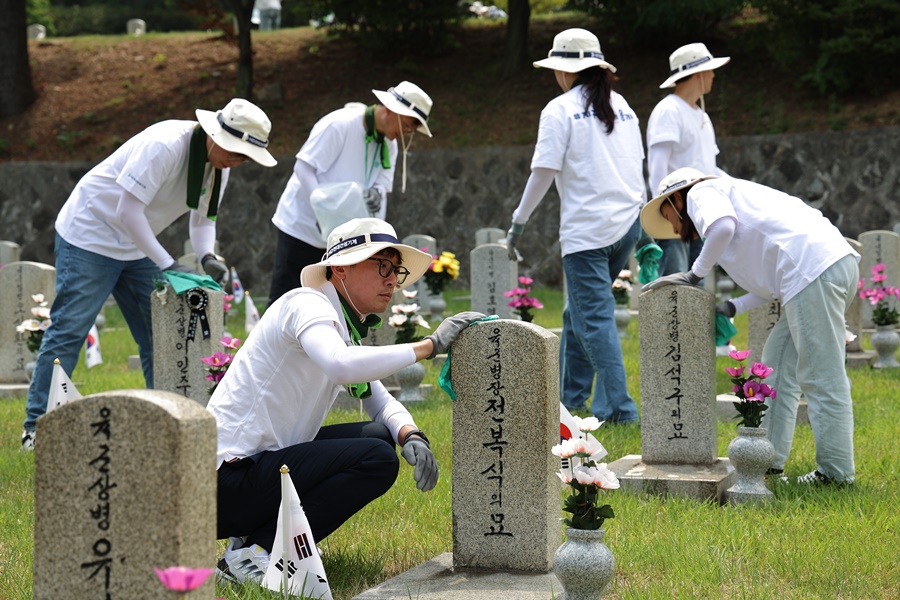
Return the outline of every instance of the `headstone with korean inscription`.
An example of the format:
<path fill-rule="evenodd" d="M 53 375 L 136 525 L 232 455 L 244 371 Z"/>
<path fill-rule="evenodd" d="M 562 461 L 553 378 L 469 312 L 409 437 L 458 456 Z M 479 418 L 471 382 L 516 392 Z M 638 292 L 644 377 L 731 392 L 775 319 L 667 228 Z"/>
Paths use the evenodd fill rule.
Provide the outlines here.
<path fill-rule="evenodd" d="M 707 291 L 695 286 L 671 285 L 641 293 L 640 299 L 640 332 L 641 435 L 642 455 L 628 455 L 608 465 L 619 477 L 622 488 L 638 493 L 645 492 L 684 495 L 701 500 L 714 499 L 724 503 L 724 491 L 731 485 L 734 471 L 727 458 L 718 458 L 716 400 L 715 297 Z"/>
<path fill-rule="evenodd" d="M 16 242 L 0 240 L 0 269 L 4 265 L 14 262 L 20 261 L 21 251 L 20 245 Z"/>
<path fill-rule="evenodd" d="M 154 363 L 154 387 L 159 390 L 167 390 L 192 399 L 204 406 L 208 403 L 210 382 L 206 378 L 208 371 L 201 359 L 226 350 L 220 343 L 224 333 L 224 293 L 200 287 L 188 290 L 182 294 L 177 294 L 167 285 L 165 294 L 151 293 Z"/>
<path fill-rule="evenodd" d="M 502 240 L 505 240 L 507 233 L 505 230 L 498 228 L 483 228 L 476 230 L 475 246 L 498 243 Z"/>
<path fill-rule="evenodd" d="M 504 319 L 514 318 L 515 314 L 512 308 L 507 305 L 510 300 L 503 293 L 518 287 L 518 266 L 516 262 L 509 260 L 507 248 L 499 244 L 487 244 L 475 247 L 470 253 L 471 273 L 470 277 L 471 287 L 471 310 L 484 313 L 488 315 L 495 314 Z"/>
<path fill-rule="evenodd" d="M 31 309 L 40 305 L 32 297 L 41 293 L 48 308 L 55 297 L 55 268 L 49 265 L 35 262 L 21 261 L 7 264 L 0 270 L 0 383 L 7 384 L 27 383 L 26 364 L 34 360 L 35 355 L 27 348 L 28 332 L 17 332 L 17 328 L 23 321 L 35 318 Z"/>
<path fill-rule="evenodd" d="M 759 306 L 755 307 L 748 312 L 748 349 L 752 352 L 746 361 L 747 365 L 762 361 L 762 354 L 765 343 L 771 331 L 781 316 L 781 301 L 774 300 Z"/>
<path fill-rule="evenodd" d="M 39 418 L 36 425 L 40 441 L 35 447 L 33 596 L 36 600 L 134 598 L 165 600 L 174 596 L 156 577 L 154 570 L 177 566 L 193 568 L 213 567 L 216 554 L 216 421 L 202 406 L 179 395 L 157 390 L 125 390 L 95 394 L 64 404 Z M 213 577 L 190 594 L 191 600 L 212 600 L 216 591 Z"/>
<path fill-rule="evenodd" d="M 561 484 L 556 474 L 560 463 L 549 451 L 559 440 L 558 337 L 535 324 L 509 320 L 495 320 L 478 323 L 464 330 L 454 344 L 452 355 L 452 384 L 458 397 L 453 406 L 453 471 L 452 502 L 454 567 L 541 572 L 550 571 L 553 554 L 561 543 Z"/>
<path fill-rule="evenodd" d="M 438 255 L 436 239 L 430 235 L 420 234 L 414 234 L 406 236 L 402 239 L 402 243 L 413 247 L 428 253 L 434 256 Z M 421 314 L 426 315 L 430 315 L 429 291 L 424 276 L 406 289 L 418 291 L 417 299 L 421 309 Z"/>
<path fill-rule="evenodd" d="M 864 287 L 872 287 L 872 267 L 879 264 L 885 264 L 884 274 L 886 279 L 877 285 L 884 287 L 900 285 L 900 234 L 886 230 L 876 230 L 861 233 L 858 240 L 863 249 L 859 269 L 861 278 L 865 280 Z M 872 319 L 873 306 L 868 302 L 862 302 L 862 326 L 866 328 L 875 328 Z"/>
<path fill-rule="evenodd" d="M 863 301 L 857 292 L 854 296 L 852 301 L 845 314 L 845 319 L 847 331 L 854 339 L 848 341 L 846 347 L 848 367 L 859 366 L 855 364 L 864 352 L 861 344 L 862 338 L 862 309 Z M 854 250 L 862 256 L 863 250 L 862 245 L 857 240 L 849 238 L 844 238 Z M 868 367 L 870 356 L 865 356 L 861 362 Z"/>

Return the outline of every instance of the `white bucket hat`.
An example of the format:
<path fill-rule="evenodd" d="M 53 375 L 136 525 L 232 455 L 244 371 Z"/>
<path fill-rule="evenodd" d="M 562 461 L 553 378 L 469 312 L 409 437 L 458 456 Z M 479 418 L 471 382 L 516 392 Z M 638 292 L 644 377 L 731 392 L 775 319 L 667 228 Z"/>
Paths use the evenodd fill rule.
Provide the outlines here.
<path fill-rule="evenodd" d="M 358 218 L 349 221 L 335 228 L 328 237 L 327 250 L 321 262 L 303 267 L 301 274 L 301 284 L 306 287 L 319 287 L 327 281 L 326 276 L 327 266 L 347 266 L 360 263 L 386 248 L 394 248 L 400 253 L 402 264 L 410 273 L 404 282 L 396 287 L 395 291 L 409 286 L 422 277 L 432 263 L 432 255 L 411 246 L 400 243 L 392 226 L 383 220 L 375 218 Z"/>
<path fill-rule="evenodd" d="M 548 58 L 533 62 L 534 67 L 540 67 L 572 73 L 577 73 L 589 67 L 596 66 L 616 72 L 616 68 L 611 64 L 605 61 L 598 38 L 592 33 L 582 28 L 574 28 L 563 31 L 555 36 L 552 48 L 548 54 Z"/>
<path fill-rule="evenodd" d="M 730 61 L 730 57 L 714 58 L 707 48 L 704 43 L 693 43 L 680 47 L 669 56 L 670 76 L 659 86 L 661 89 L 673 87 L 677 81 L 698 72 L 713 70 L 722 66 Z"/>
<path fill-rule="evenodd" d="M 665 201 L 675 192 L 695 184 L 701 181 L 716 178 L 716 176 L 707 176 L 697 169 L 685 167 L 674 171 L 662 179 L 658 187 L 657 194 L 653 199 L 642 208 L 640 215 L 641 224 L 645 232 L 652 237 L 658 239 L 675 239 L 679 237 L 675 232 L 673 226 L 660 212 L 661 203 Z"/>
<path fill-rule="evenodd" d="M 418 86 L 408 81 L 404 81 L 395 86 L 390 88 L 386 91 L 372 90 L 378 99 L 380 103 L 395 113 L 416 118 L 421 123 L 417 130 L 432 138 L 427 123 L 433 103 L 431 98 Z"/>
<path fill-rule="evenodd" d="M 260 108 L 246 100 L 238 98 L 232 100 L 221 110 L 215 112 L 197 109 L 196 115 L 201 126 L 217 145 L 228 151 L 245 155 L 261 165 L 268 167 L 274 166 L 278 163 L 266 149 L 271 128 L 271 121 Z"/>

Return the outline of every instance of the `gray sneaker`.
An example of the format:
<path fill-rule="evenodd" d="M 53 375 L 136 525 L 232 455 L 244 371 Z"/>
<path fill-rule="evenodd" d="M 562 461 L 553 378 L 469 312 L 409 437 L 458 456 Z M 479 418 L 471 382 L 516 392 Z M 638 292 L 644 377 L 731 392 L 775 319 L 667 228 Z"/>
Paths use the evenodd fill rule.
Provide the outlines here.
<path fill-rule="evenodd" d="M 36 432 L 34 431 L 23 430 L 21 441 L 21 451 L 33 451 L 34 449 L 35 440 Z"/>
<path fill-rule="evenodd" d="M 254 544 L 248 547 L 242 547 L 243 541 L 236 537 L 230 537 L 228 545 L 222 558 L 217 563 L 217 577 L 226 581 L 235 581 L 241 583 L 247 581 L 262 582 L 269 565 L 270 555 L 261 546 Z"/>

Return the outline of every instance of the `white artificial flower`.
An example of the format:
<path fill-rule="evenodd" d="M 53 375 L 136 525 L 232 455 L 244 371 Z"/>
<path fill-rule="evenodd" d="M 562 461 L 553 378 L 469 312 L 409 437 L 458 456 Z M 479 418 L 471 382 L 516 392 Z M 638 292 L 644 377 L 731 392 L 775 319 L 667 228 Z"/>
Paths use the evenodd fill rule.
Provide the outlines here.
<path fill-rule="evenodd" d="M 18 333 L 22 333 L 34 331 L 41 331 L 40 322 L 34 319 L 27 319 L 15 328 Z"/>
<path fill-rule="evenodd" d="M 417 290 L 405 289 L 403 289 L 402 292 L 405 298 L 412 299 L 416 297 L 418 292 Z"/>
<path fill-rule="evenodd" d="M 422 316 L 417 314 L 412 319 L 413 323 L 424 328 L 430 329 L 430 325 Z"/>
<path fill-rule="evenodd" d="M 395 314 L 389 318 L 389 325 L 396 327 L 403 326 L 409 318 L 404 314 Z"/>
<path fill-rule="evenodd" d="M 599 428 L 603 424 L 594 416 L 584 418 L 577 416 L 573 416 L 578 430 L 584 432 L 593 431 Z"/>
<path fill-rule="evenodd" d="M 50 316 L 50 309 L 44 305 L 40 305 L 31 309 L 32 314 L 37 317 L 44 319 L 48 319 Z"/>
<path fill-rule="evenodd" d="M 45 299 L 44 295 L 39 293 L 40 294 L 34 294 L 33 293 L 32 298 L 34 302 L 39 304 L 43 303 Z"/>

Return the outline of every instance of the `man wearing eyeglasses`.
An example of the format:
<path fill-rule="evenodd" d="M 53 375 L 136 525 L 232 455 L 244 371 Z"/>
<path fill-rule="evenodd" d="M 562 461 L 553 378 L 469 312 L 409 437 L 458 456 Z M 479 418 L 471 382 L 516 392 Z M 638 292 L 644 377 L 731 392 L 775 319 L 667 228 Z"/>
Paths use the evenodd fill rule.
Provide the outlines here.
<path fill-rule="evenodd" d="M 364 506 L 386 492 L 397 478 L 399 466 L 395 443 L 411 467 L 418 490 L 431 491 L 438 481 L 438 466 L 427 439 L 404 406 L 389 394 L 380 379 L 416 362 L 446 352 L 461 330 L 485 315 L 468 311 L 446 319 L 423 341 L 385 346 L 361 346 L 360 341 L 370 329 L 381 326 L 379 315 L 387 309 L 393 293 L 416 282 L 431 265 L 431 255 L 399 242 L 393 227 L 378 218 L 362 218 L 340 225 L 330 234 L 324 259 L 301 270 L 302 286 L 286 293 L 270 306 L 237 354 L 206 407 L 216 417 L 218 436 L 218 537 L 230 540 L 218 567 L 221 576 L 241 581 L 261 579 L 267 568 L 276 530 L 280 498 L 280 466 L 287 465 L 316 541 L 321 541 Z M 372 421 L 321 426 L 342 387 L 359 399 Z"/>

